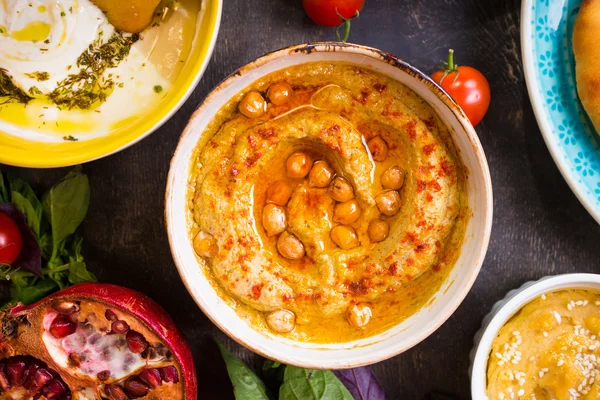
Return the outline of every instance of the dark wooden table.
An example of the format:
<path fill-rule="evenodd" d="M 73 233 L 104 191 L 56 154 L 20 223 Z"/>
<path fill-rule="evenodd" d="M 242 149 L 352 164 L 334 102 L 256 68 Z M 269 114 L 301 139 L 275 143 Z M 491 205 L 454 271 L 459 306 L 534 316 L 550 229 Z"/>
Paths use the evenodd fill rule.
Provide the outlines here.
<path fill-rule="evenodd" d="M 600 228 L 574 196 L 557 169 L 542 139 L 527 95 L 521 62 L 520 37 L 520 2 L 516 0 L 367 0 L 365 10 L 354 24 L 350 41 L 376 47 L 396 54 L 427 73 L 444 57 L 449 46 L 455 49 L 458 63 L 478 67 L 488 78 L 492 88 L 492 104 L 487 116 L 477 129 L 489 162 L 494 190 L 494 227 L 487 257 L 475 286 L 455 314 L 433 335 L 411 350 L 372 367 L 391 399 L 422 399 L 433 390 L 447 393 L 458 399 L 470 399 L 468 368 L 473 335 L 479 328 L 482 318 L 505 293 L 526 281 L 547 275 L 571 272 L 597 272 L 600 255 Z M 151 295 L 169 311 L 192 345 L 199 371 L 200 393 L 211 393 L 202 399 L 233 399 L 225 372 L 212 341 L 215 336 L 248 362 L 258 364 L 258 358 L 224 336 L 200 311 L 181 282 L 171 257 L 163 219 L 164 193 L 169 162 L 186 121 L 208 92 L 230 72 L 267 52 L 302 42 L 335 39 L 334 32 L 314 25 L 304 14 L 299 0 L 225 0 L 221 29 L 213 58 L 200 84 L 183 108 L 161 129 L 140 143 L 116 155 L 84 165 L 84 170 L 90 177 L 92 195 L 90 211 L 83 227 L 86 259 L 100 280 L 132 287 Z M 46 187 L 63 175 L 67 170 L 33 170 L 17 169 L 18 173 L 40 187 Z"/>

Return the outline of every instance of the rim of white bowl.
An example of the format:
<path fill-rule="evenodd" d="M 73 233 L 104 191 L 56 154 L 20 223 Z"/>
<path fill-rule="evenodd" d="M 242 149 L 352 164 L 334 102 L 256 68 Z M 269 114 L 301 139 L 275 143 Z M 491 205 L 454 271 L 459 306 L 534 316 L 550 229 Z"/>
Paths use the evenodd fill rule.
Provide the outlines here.
<path fill-rule="evenodd" d="M 192 152 L 196 144 L 187 142 L 194 132 L 189 123 L 182 134 L 172 159 L 167 181 L 165 204 L 165 222 L 172 255 L 181 278 L 191 296 L 207 317 L 220 329 L 236 342 L 265 357 L 287 364 L 316 369 L 343 369 L 372 364 L 390 358 L 411 348 L 425 339 L 438 329 L 455 311 L 469 292 L 483 264 L 491 233 L 493 206 L 491 178 L 486 158 L 477 134 L 463 111 L 440 86 L 419 70 L 396 56 L 371 47 L 355 44 L 335 42 L 318 42 L 290 46 L 267 54 L 249 63 L 235 71 L 215 87 L 207 96 L 195 112 L 190 121 L 203 112 L 220 92 L 248 73 L 264 65 L 293 54 L 319 52 L 348 52 L 369 57 L 376 61 L 387 63 L 401 70 L 426 85 L 431 92 L 450 110 L 462 128 L 464 134 L 470 143 L 473 154 L 482 176 L 483 190 L 480 194 L 484 199 L 481 235 L 473 238 L 477 243 L 476 250 L 467 280 L 459 293 L 448 301 L 443 313 L 437 314 L 420 334 L 377 350 L 370 351 L 368 355 L 354 355 L 353 350 L 360 350 L 362 346 L 347 347 L 354 342 L 338 344 L 317 344 L 316 350 L 326 352 L 343 351 L 344 355 L 343 359 L 331 359 L 327 357 L 318 360 L 312 359 L 310 355 L 314 348 L 306 349 L 306 355 L 298 356 L 291 356 L 284 351 L 273 350 L 279 344 L 289 351 L 310 343 L 297 342 L 272 335 L 270 336 L 253 328 L 245 336 L 229 328 L 224 316 L 218 315 L 218 310 L 208 311 L 212 308 L 223 310 L 230 309 L 229 305 L 216 294 L 214 288 L 210 289 L 216 297 L 212 302 L 205 293 L 192 286 L 192 273 L 188 269 L 193 268 L 203 275 L 202 280 L 210 284 L 195 261 L 193 266 L 187 265 L 180 251 L 181 244 L 176 242 L 177 231 L 173 227 L 175 218 L 188 218 L 188 215 L 174 215 L 174 196 L 177 174 L 189 174 Z M 185 231 L 185 242 L 191 249 L 191 241 Z M 366 346 L 375 345 L 382 341 L 376 341 Z M 393 336 L 381 340 L 386 341 L 392 340 Z"/>
<path fill-rule="evenodd" d="M 522 4 L 521 13 L 521 45 L 525 79 L 529 97 L 531 101 L 535 116 L 544 140 L 551 155 L 562 176 L 580 202 L 592 217 L 600 224 L 600 210 L 594 206 L 589 196 L 585 196 L 584 191 L 577 183 L 575 179 L 570 172 L 568 166 L 561 156 L 559 146 L 557 142 L 552 140 L 552 126 L 551 119 L 544 108 L 544 101 L 540 95 L 541 89 L 536 77 L 536 63 L 532 58 L 534 41 L 531 38 L 532 28 L 531 24 L 533 0 L 524 0 Z"/>
<path fill-rule="evenodd" d="M 484 325 L 487 318 L 494 314 L 486 326 L 482 327 L 483 333 L 476 347 L 476 352 L 472 363 L 471 386 L 472 399 L 485 399 L 487 384 L 487 368 L 489 356 L 493 342 L 500 330 L 508 320 L 530 302 L 543 294 L 563 289 L 591 289 L 600 290 L 600 274 L 574 273 L 545 277 L 535 282 L 525 283 L 522 287 L 508 293 L 504 299 L 498 302 L 503 303 L 495 313 L 493 309 L 484 319 Z"/>

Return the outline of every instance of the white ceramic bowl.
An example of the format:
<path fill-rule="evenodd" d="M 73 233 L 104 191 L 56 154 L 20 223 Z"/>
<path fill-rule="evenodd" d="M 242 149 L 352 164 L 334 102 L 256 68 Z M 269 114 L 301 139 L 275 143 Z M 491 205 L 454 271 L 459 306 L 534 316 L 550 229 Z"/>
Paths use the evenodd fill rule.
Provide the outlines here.
<path fill-rule="evenodd" d="M 267 357 L 284 363 L 311 368 L 335 369 L 348 368 L 374 363 L 396 355 L 414 346 L 435 331 L 455 311 L 470 289 L 481 267 L 488 245 L 492 221 L 492 188 L 486 159 L 475 131 L 462 111 L 441 88 L 419 71 L 388 53 L 362 46 L 337 43 L 319 43 L 289 47 L 269 54 L 241 68 L 220 84 L 205 100 L 192 117 L 181 138 L 172 161 L 167 183 L 166 204 L 166 221 L 171 250 L 179 272 L 190 293 L 207 316 L 230 337 L 254 351 Z M 323 60 L 330 61 L 345 61 L 369 68 L 399 81 L 413 90 L 432 106 L 450 130 L 468 173 L 468 201 L 473 214 L 469 222 L 461 255 L 455 267 L 430 304 L 400 324 L 378 335 L 352 342 L 336 344 L 316 344 L 296 342 L 256 330 L 239 317 L 217 294 L 199 267 L 188 232 L 188 212 L 185 199 L 188 188 L 192 152 L 207 125 L 218 110 L 234 96 L 255 81 L 276 70 L 303 63 Z"/>
<path fill-rule="evenodd" d="M 594 274 L 565 274 L 561 275 L 544 277 L 537 281 L 531 281 L 524 284 L 519 288 L 509 292 L 506 297 L 495 304 L 489 314 L 483 319 L 482 326 L 475 336 L 474 341 L 474 347 L 470 354 L 471 360 L 470 370 L 472 399 L 477 400 L 487 399 L 486 395 L 487 381 L 486 381 L 488 360 L 493 342 L 499 331 L 509 319 L 528 303 L 543 294 L 562 289 L 589 289 L 600 290 L 600 275 Z"/>

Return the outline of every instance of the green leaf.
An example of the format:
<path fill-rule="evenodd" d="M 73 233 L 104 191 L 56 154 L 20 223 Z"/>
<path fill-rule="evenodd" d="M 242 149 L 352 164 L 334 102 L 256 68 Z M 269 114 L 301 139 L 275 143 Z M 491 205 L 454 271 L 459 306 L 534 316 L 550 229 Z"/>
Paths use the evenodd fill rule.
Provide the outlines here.
<path fill-rule="evenodd" d="M 85 217 L 89 205 L 90 191 L 87 176 L 77 171 L 72 171 L 68 175 L 45 194 L 43 198 L 43 206 L 46 217 L 50 223 L 52 235 L 52 251 L 51 260 L 55 259 L 59 254 L 61 243 L 70 235 L 74 233 Z"/>
<path fill-rule="evenodd" d="M 36 210 L 30 201 L 19 192 L 14 191 L 11 193 L 12 199 L 12 203 L 25 215 L 27 223 L 31 230 L 39 242 L 40 234 L 40 229 L 42 217 L 43 209 L 41 206 Z"/>
<path fill-rule="evenodd" d="M 21 302 L 27 305 L 35 302 L 39 300 L 57 289 L 57 285 L 53 280 L 49 279 L 43 279 L 38 281 L 33 285 L 24 287 L 13 285 L 11 288 L 11 295 L 14 302 Z"/>
<path fill-rule="evenodd" d="M 83 238 L 79 236 L 76 236 L 72 242 L 70 251 L 69 258 L 71 262 L 83 262 L 84 259 L 82 255 L 82 250 Z"/>
<path fill-rule="evenodd" d="M 0 203 L 4 203 L 9 202 L 8 191 L 4 181 L 4 179 L 3 175 L 0 171 Z"/>
<path fill-rule="evenodd" d="M 351 394 L 331 371 L 304 369 L 291 366 L 287 366 L 284 375 L 284 381 L 280 389 L 279 396 L 279 400 L 354 400 Z"/>
<path fill-rule="evenodd" d="M 53 249 L 52 237 L 50 233 L 46 232 L 41 236 L 39 240 L 39 244 L 42 250 L 42 254 L 44 259 L 50 259 Z"/>
<path fill-rule="evenodd" d="M 265 371 L 271 369 L 275 369 L 279 368 L 282 364 L 279 362 L 268 359 L 265 359 L 264 363 L 263 364 L 263 371 Z"/>
<path fill-rule="evenodd" d="M 72 284 L 87 282 L 95 282 L 96 280 L 95 276 L 87 270 L 85 262 L 74 261 L 74 262 L 69 263 L 69 282 Z"/>
<path fill-rule="evenodd" d="M 10 193 L 16 192 L 20 193 L 23 197 L 27 198 L 35 209 L 43 209 L 40 201 L 33 190 L 28 183 L 14 175 L 8 172 L 7 177 L 10 189 Z M 10 201 L 13 201 L 12 197 Z"/>
<path fill-rule="evenodd" d="M 265 385 L 257 375 L 238 358 L 232 353 L 224 347 L 221 343 L 217 342 L 226 365 L 229 376 L 234 388 L 234 393 L 236 400 L 270 400 Z"/>

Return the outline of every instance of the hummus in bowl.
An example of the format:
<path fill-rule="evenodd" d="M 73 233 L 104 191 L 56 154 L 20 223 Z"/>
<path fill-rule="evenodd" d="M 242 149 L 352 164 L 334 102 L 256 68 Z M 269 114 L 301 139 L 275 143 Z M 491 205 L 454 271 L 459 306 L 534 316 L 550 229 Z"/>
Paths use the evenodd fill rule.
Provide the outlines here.
<path fill-rule="evenodd" d="M 167 221 L 172 251 L 185 283 L 206 313 L 225 331 L 257 352 L 291 364 L 327 368 L 364 364 L 394 355 L 430 334 L 453 310 L 434 311 L 436 307 L 458 306 L 480 267 L 489 234 L 491 192 L 486 163 L 475 136 L 462 135 L 471 128 L 456 105 L 426 77 L 397 59 L 365 47 L 337 44 L 319 44 L 289 48 L 269 55 L 244 68 L 220 85 L 197 111 L 182 138 L 171 167 L 167 193 Z M 328 350 L 333 358 L 319 363 L 300 349 Z M 301 352 L 283 355 L 264 344 L 265 338 Z M 470 259 L 460 276 L 454 276 L 461 259 Z M 381 344 L 397 341 L 395 348 L 376 348 Z M 368 348 L 376 353 L 363 358 L 358 354 Z M 212 306 L 223 307 L 224 314 L 215 315 Z M 484 195 L 474 200 L 475 187 Z M 438 297 L 448 296 L 449 302 L 440 303 Z"/>
<path fill-rule="evenodd" d="M 474 399 L 579 399 L 597 399 L 600 394 L 600 276 L 591 274 L 570 274 L 545 278 L 537 282 L 529 282 L 521 288 L 508 294 L 507 298 L 497 304 L 484 322 L 484 326 L 477 336 L 472 369 L 472 394 Z"/>
<path fill-rule="evenodd" d="M 116 151 L 140 139 L 158 127 L 181 105 L 194 88 L 206 65 L 216 37 L 221 7 L 219 0 L 159 0 L 125 3 L 113 0 L 0 0 L 0 162 L 20 166 L 43 167 L 70 165 L 101 157 Z"/>

